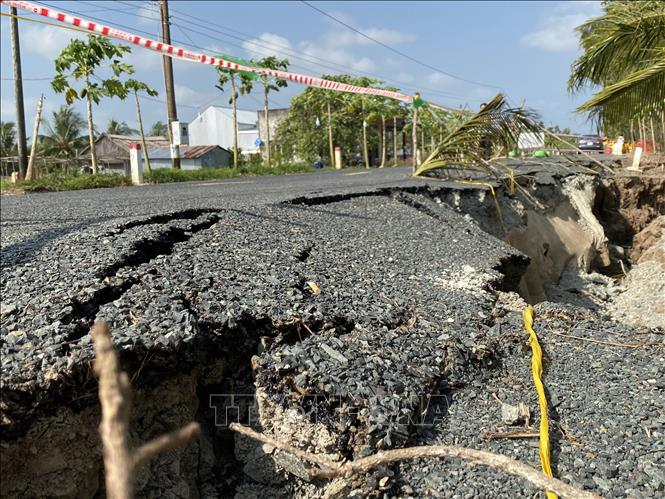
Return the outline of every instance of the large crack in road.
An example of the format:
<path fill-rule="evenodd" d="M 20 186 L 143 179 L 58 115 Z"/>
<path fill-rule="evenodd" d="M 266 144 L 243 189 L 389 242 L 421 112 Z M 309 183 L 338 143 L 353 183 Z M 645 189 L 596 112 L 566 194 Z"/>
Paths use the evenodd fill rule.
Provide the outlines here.
<path fill-rule="evenodd" d="M 205 428 L 200 443 L 157 460 L 139 486 L 140 495 L 171 496 L 175 489 L 206 497 L 346 497 L 353 490 L 361 496 L 425 496 L 433 490 L 483 497 L 487 489 L 496 497 L 528 497 L 534 493 L 525 484 L 488 470 L 471 472 L 457 463 L 408 463 L 382 468 L 344 484 L 312 484 L 303 478 L 301 462 L 231 434 L 219 414 L 229 415 L 229 394 L 250 398 L 233 404 L 235 418 L 310 451 L 352 459 L 395 446 L 444 442 L 494 450 L 537 465 L 537 448 L 520 442 L 486 440 L 482 435 L 501 428 L 501 411 L 492 394 L 509 403 L 523 402 L 535 408 L 519 312 L 525 303 L 517 293 L 529 268 L 529 258 L 505 243 L 493 201 L 484 189 L 433 185 L 388 186 L 321 196 L 291 196 L 235 205 L 202 205 L 91 227 L 62 239 L 3 276 L 3 470 L 2 495 L 99 495 L 100 450 L 94 436 L 97 422 L 96 387 L 89 370 L 94 351 L 87 330 L 94 318 L 108 321 L 124 368 L 129 372 L 140 401 L 133 423 L 141 440 L 197 418 Z M 656 471 L 659 457 L 645 458 L 662 435 L 663 421 L 658 405 L 662 365 L 653 362 L 654 350 L 632 349 L 625 363 L 605 341 L 627 342 L 635 330 L 617 323 L 603 322 L 592 311 L 548 303 L 537 307 L 548 365 L 546 379 L 554 411 L 554 463 L 558 477 L 608 495 L 651 495 L 665 486 Z M 502 189 L 498 193 L 508 231 L 523 229 L 526 214 L 521 201 Z M 564 331 L 602 341 L 587 346 L 546 333 Z M 646 438 L 624 418 L 633 413 Z M 590 452 L 598 464 L 590 469 L 585 465 Z M 548 184 L 540 189 L 545 196 L 558 188 Z M 579 376 L 595 388 L 580 390 Z M 611 409 L 618 397 L 623 400 L 621 410 Z M 652 332 L 643 337 L 655 342 L 661 337 Z M 607 437 L 618 447 L 608 453 Z"/>

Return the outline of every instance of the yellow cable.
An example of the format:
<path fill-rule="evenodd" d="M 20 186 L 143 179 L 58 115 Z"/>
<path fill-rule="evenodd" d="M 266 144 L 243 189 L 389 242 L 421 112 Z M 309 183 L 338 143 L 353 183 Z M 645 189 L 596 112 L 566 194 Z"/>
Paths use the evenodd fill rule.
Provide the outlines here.
<path fill-rule="evenodd" d="M 12 17 L 17 19 L 46 25 L 54 27 L 72 30 L 90 34 L 94 32 L 85 29 L 69 26 L 53 23 L 46 21 L 10 14 L 0 12 L 0 16 L 8 17 Z"/>
<path fill-rule="evenodd" d="M 536 333 L 533 329 L 534 315 L 533 308 L 529 306 L 523 312 L 523 324 L 525 329 L 529 335 L 529 341 L 532 351 L 532 360 L 531 364 L 533 379 L 536 389 L 539 401 L 540 413 L 540 455 L 541 465 L 543 472 L 550 477 L 553 477 L 550 462 L 550 450 L 548 424 L 548 418 L 547 401 L 542 380 L 543 369 L 542 364 L 542 351 Z M 547 491 L 547 499 L 558 499 L 558 497 L 554 492 Z"/>

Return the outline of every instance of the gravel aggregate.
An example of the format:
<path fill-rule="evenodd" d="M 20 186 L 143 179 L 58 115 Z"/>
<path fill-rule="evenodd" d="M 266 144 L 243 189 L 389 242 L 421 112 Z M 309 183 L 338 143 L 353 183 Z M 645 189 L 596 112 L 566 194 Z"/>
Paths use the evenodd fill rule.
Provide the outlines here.
<path fill-rule="evenodd" d="M 336 173 L 234 182 L 209 182 L 2 198 L 2 298 L 0 334 L 3 440 L 18 437 L 49 404 L 95 404 L 88 380 L 93 351 L 88 330 L 95 318 L 108 321 L 123 362 L 135 370 L 147 357 L 161 377 L 217 358 L 256 353 L 255 381 L 278 405 L 298 405 L 309 396 L 322 396 L 307 407 L 313 417 L 322 418 L 338 434 L 340 447 L 351 458 L 398 446 L 444 443 L 497 451 L 539 466 L 536 440 L 488 440 L 485 433 L 512 430 L 501 421 L 501 402 L 530 407 L 532 428 L 537 427 L 538 407 L 530 373 L 530 352 L 517 310 L 525 305 L 512 291 L 529 261 L 515 249 L 488 234 L 462 208 L 482 197 L 475 187 L 456 187 L 451 195 L 430 195 L 448 185 L 407 179 L 406 169 L 388 169 L 354 177 Z M 546 357 L 545 380 L 552 409 L 553 466 L 557 477 L 608 497 L 657 497 L 665 495 L 665 367 L 662 329 L 639 330 L 614 321 L 599 308 L 594 310 L 573 304 L 541 303 L 536 310 L 536 326 Z M 377 497 L 533 497 L 534 491 L 523 482 L 481 467 L 450 461 L 402 463 L 373 473 L 359 490 Z M 561 161 L 545 172 L 540 164 L 511 163 L 551 187 L 564 172 Z M 602 342 L 654 344 L 643 348 L 627 348 Z M 557 336 L 554 332 L 591 339 L 597 343 Z M 425 421 L 418 420 L 428 399 Z M 492 199 L 482 199 L 483 206 L 492 208 Z M 237 490 L 253 487 L 250 479 Z M 603 301 L 598 290 L 593 301 Z"/>

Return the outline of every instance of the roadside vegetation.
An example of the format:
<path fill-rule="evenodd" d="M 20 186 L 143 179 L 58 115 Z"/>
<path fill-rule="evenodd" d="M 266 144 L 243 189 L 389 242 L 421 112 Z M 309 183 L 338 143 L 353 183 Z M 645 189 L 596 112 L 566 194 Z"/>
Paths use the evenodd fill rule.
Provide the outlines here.
<path fill-rule="evenodd" d="M 144 182 L 153 184 L 195 181 L 202 181 L 243 177 L 281 175 L 301 173 L 333 171 L 329 168 L 316 169 L 306 163 L 295 163 L 270 167 L 263 165 L 247 165 L 236 168 L 210 168 L 194 170 L 188 170 L 165 168 L 154 169 L 144 177 Z M 14 183 L 7 177 L 2 177 L 0 181 L 0 188 L 4 193 L 19 192 L 48 192 L 116 187 L 132 185 L 131 179 L 127 176 L 115 174 L 74 174 L 52 173 L 43 176 L 34 181 L 21 181 Z"/>
<path fill-rule="evenodd" d="M 33 181 L 19 181 L 13 184 L 8 177 L 3 177 L 0 183 L 0 187 L 3 192 L 10 192 L 14 191 L 23 192 L 50 192 L 115 187 L 131 185 L 131 179 L 126 176 L 114 174 L 72 174 L 55 173 L 44 175 Z"/>

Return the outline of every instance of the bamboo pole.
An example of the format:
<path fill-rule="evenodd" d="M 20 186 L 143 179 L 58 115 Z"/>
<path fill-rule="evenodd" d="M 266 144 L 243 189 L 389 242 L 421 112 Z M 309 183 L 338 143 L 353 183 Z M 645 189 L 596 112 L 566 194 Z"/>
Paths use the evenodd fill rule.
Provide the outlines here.
<path fill-rule="evenodd" d="M 417 150 L 418 146 L 417 135 L 418 110 L 415 106 L 413 112 L 412 135 L 412 172 L 414 175 L 417 170 L 418 165 L 417 156 Z"/>
<path fill-rule="evenodd" d="M 35 161 L 36 157 L 36 151 L 37 143 L 43 105 L 43 94 L 41 94 L 38 102 L 34 125 L 30 155 L 26 172 L 26 181 L 33 181 L 37 179 L 37 166 Z"/>
<path fill-rule="evenodd" d="M 140 106 L 138 95 L 138 91 L 134 91 L 137 111 L 137 119 L 139 130 L 143 151 L 143 155 L 145 159 L 146 167 L 146 171 L 151 174 L 151 167 L 144 131 Z"/>
<path fill-rule="evenodd" d="M 653 122 L 653 118 L 651 114 L 649 117 L 651 136 L 653 152 L 657 152 L 656 145 L 655 134 L 655 130 Z"/>

